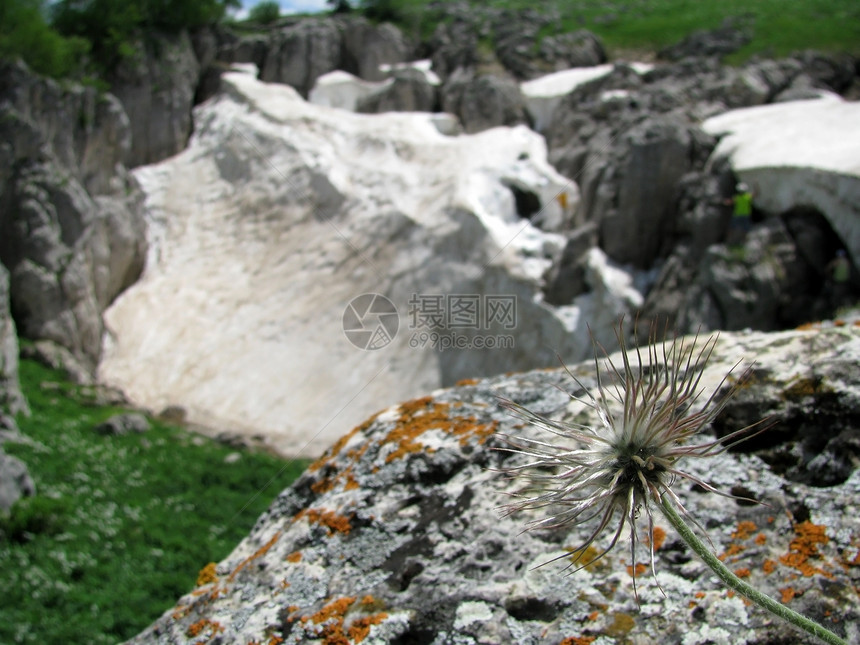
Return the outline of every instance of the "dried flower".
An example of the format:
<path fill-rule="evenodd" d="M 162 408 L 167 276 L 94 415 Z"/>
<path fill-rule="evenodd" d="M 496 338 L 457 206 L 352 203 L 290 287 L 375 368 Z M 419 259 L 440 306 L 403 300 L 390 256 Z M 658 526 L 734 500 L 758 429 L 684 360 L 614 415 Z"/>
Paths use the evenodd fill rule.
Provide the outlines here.
<path fill-rule="evenodd" d="M 527 530 L 555 528 L 574 524 L 588 526 L 589 534 L 574 553 L 573 562 L 581 567 L 602 557 L 614 547 L 628 526 L 635 573 L 636 521 L 643 509 L 647 518 L 649 537 L 655 530 L 651 504 L 662 505 L 664 498 L 672 501 L 684 516 L 689 516 L 671 486 L 679 479 L 686 479 L 711 492 L 723 494 L 699 478 L 680 469 L 683 458 L 716 456 L 747 436 L 749 428 L 740 429 L 721 440 L 709 439 L 697 444 L 697 436 L 716 418 L 740 383 L 735 383 L 724 396 L 719 396 L 738 363 L 724 377 L 712 394 L 705 399 L 700 382 L 718 338 L 713 336 L 699 346 L 699 337 L 657 342 L 655 327 L 651 328 L 648 349 L 627 349 L 622 322 L 615 331 L 621 348 L 621 365 L 612 360 L 602 346 L 594 339 L 597 380 L 596 393 L 592 393 L 568 370 L 586 398 L 569 395 L 596 411 L 600 423 L 595 427 L 549 419 L 506 399 L 501 403 L 525 420 L 556 435 L 564 441 L 546 441 L 524 437 L 505 436 L 508 451 L 530 456 L 529 462 L 508 468 L 505 472 L 524 483 L 513 496 L 518 500 L 505 507 L 507 514 L 528 510 L 547 510 L 547 516 L 527 524 Z M 594 557 L 582 557 L 606 529 L 614 532 L 609 544 Z M 654 572 L 654 540 L 647 540 Z"/>

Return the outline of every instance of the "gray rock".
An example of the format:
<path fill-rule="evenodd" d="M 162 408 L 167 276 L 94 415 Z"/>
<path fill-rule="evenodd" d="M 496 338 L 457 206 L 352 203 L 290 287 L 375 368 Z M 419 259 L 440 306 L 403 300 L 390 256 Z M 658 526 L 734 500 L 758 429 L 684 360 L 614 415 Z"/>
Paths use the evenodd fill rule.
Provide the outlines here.
<path fill-rule="evenodd" d="M 0 159 L 0 259 L 10 272 L 12 311 L 20 334 L 33 339 L 49 339 L 67 348 L 92 371 L 101 352 L 102 310 L 142 272 L 146 248 L 141 192 L 121 162 L 130 151 L 130 124 L 121 105 L 114 97 L 72 84 L 63 85 L 35 76 L 19 63 L 0 66 L 0 125 L 7 152 Z"/>
<path fill-rule="evenodd" d="M 750 20 L 742 21 L 728 17 L 719 28 L 712 30 L 697 30 L 679 42 L 660 51 L 658 56 L 665 60 L 675 61 L 690 57 L 722 57 L 732 53 L 749 43 L 752 39 L 752 25 Z"/>
<path fill-rule="evenodd" d="M 0 452 L 0 512 L 8 512 L 16 502 L 23 497 L 35 495 L 36 490 L 33 480 L 28 471 L 26 464 L 16 457 Z"/>
<path fill-rule="evenodd" d="M 441 91 L 441 102 L 443 111 L 458 115 L 466 133 L 474 133 L 494 127 L 505 125 L 527 124 L 529 119 L 525 106 L 525 101 L 518 84 L 511 78 L 494 75 L 477 75 L 461 70 L 453 73 L 444 84 Z"/>
<path fill-rule="evenodd" d="M 538 53 L 540 60 L 544 62 L 550 72 L 569 68 L 595 66 L 607 62 L 607 57 L 605 49 L 600 39 L 587 29 L 547 37 L 542 40 L 539 46 Z"/>
<path fill-rule="evenodd" d="M 679 181 L 690 169 L 691 138 L 688 126 L 669 117 L 654 117 L 646 120 L 630 129 L 616 144 L 617 164 L 614 168 L 618 188 L 614 198 L 617 208 L 606 207 L 600 221 L 601 248 L 616 262 L 633 265 L 638 268 L 647 268 L 660 253 L 670 235 L 676 214 Z"/>
<path fill-rule="evenodd" d="M 431 38 L 430 46 L 432 51 L 432 69 L 442 80 L 446 79 L 458 69 L 471 70 L 479 61 L 478 48 L 478 34 L 473 24 L 463 20 L 455 20 L 449 23 L 441 22 L 437 25 Z"/>
<path fill-rule="evenodd" d="M 546 302 L 553 305 L 563 305 L 572 303 L 574 298 L 587 290 L 586 275 L 586 255 L 589 250 L 597 246 L 598 236 L 597 226 L 592 223 L 584 225 L 571 232 L 559 261 L 552 266 L 545 277 L 546 287 L 544 293 Z"/>
<path fill-rule="evenodd" d="M 9 305 L 9 275 L 5 267 L 0 263 L 0 420 L 0 428 L 12 430 L 15 421 L 4 413 L 7 412 L 12 415 L 28 411 L 27 403 L 20 389 L 18 378 L 18 345 L 15 324 L 11 316 Z M 12 426 L 7 428 L 7 419 L 11 422 Z"/>
<path fill-rule="evenodd" d="M 111 417 L 94 427 L 95 432 L 102 435 L 113 436 L 123 436 L 132 433 L 144 433 L 150 429 L 150 425 L 145 416 L 139 413 L 123 413 Z"/>
<path fill-rule="evenodd" d="M 276 82 L 290 85 L 306 97 L 318 77 L 339 68 L 342 57 L 342 49 L 341 34 L 335 23 L 328 20 L 306 20 L 282 29 L 271 36 L 263 65 L 260 71 L 260 79 L 266 82 Z"/>
<path fill-rule="evenodd" d="M 368 81 L 381 81 L 387 76 L 380 68 L 381 65 L 389 65 L 412 60 L 414 47 L 399 28 L 389 23 L 374 25 L 362 17 L 348 16 L 342 20 L 342 61 L 340 68 Z"/>
<path fill-rule="evenodd" d="M 630 549 L 626 536 L 603 560 L 573 572 L 564 557 L 588 536 L 584 526 L 523 532 L 524 523 L 541 515 L 505 516 L 499 512 L 515 485 L 495 469 L 527 461 L 525 457 L 497 451 L 500 432 L 552 441 L 552 436 L 501 411 L 496 396 L 508 397 L 552 418 L 595 424 L 594 414 L 565 393 L 577 387 L 562 369 L 489 378 L 387 408 L 343 437 L 261 516 L 248 537 L 214 569 L 215 576 L 184 597 L 131 643 L 190 643 L 211 632 L 226 642 L 259 641 L 275 637 L 288 644 L 321 642 L 348 634 L 381 643 L 538 643 L 585 637 L 608 643 L 629 642 L 670 645 L 716 642 L 758 645 L 777 642 L 812 643 L 811 639 L 728 593 L 658 514 L 657 583 L 650 577 L 644 548 L 637 557 L 647 568 L 638 577 L 639 604 L 634 595 Z M 820 620 L 852 642 L 858 638 L 857 567 L 852 566 L 860 520 L 852 510 L 860 490 L 857 412 L 860 407 L 860 333 L 845 328 L 777 333 L 722 334 L 703 378 L 704 388 L 713 389 L 739 359 L 756 360 L 755 375 L 717 419 L 713 430 L 721 435 L 769 415 L 775 425 L 736 450 L 705 459 L 685 459 L 682 468 L 721 490 L 766 502 L 768 507 L 716 496 L 690 485 L 674 485 L 675 493 L 730 568 L 742 572 L 753 586 Z M 569 366 L 588 389 L 596 386 L 593 362 Z"/>
<path fill-rule="evenodd" d="M 177 34 L 151 34 L 135 48 L 135 55 L 123 59 L 109 77 L 112 91 L 121 102 L 129 118 L 132 134 L 131 150 L 123 161 L 130 167 L 152 163 L 173 155 L 184 149 L 192 130 L 191 111 L 201 69 L 190 36 L 184 31 Z"/>
<path fill-rule="evenodd" d="M 413 111 L 434 112 L 437 105 L 437 98 L 436 87 L 427 80 L 426 75 L 417 70 L 404 69 L 395 71 L 392 83 L 385 86 L 380 90 L 358 100 L 356 107 L 356 112 L 371 113 L 379 113 L 391 111 Z"/>

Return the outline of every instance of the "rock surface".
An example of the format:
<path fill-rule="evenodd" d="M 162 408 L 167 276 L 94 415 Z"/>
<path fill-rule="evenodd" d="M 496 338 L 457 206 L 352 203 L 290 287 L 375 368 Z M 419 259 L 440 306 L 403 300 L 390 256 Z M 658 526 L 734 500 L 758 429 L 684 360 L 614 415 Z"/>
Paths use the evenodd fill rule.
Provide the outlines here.
<path fill-rule="evenodd" d="M 708 119 L 703 125 L 705 131 L 721 138 L 714 154 L 716 158 L 726 157 L 736 175 L 755 189 L 755 205 L 770 213 L 783 213 L 800 206 L 813 208 L 822 213 L 842 240 L 855 265 L 860 264 L 860 130 L 853 126 L 860 121 L 860 103 L 845 101 L 832 94 L 820 99 L 788 102 L 734 111 Z"/>
<path fill-rule="evenodd" d="M 135 55 L 123 59 L 109 77 L 112 93 L 120 100 L 127 115 L 131 131 L 131 145 L 123 159 L 124 163 L 130 167 L 156 162 L 183 150 L 191 133 L 191 112 L 200 75 L 205 66 L 198 59 L 191 39 L 186 31 L 175 34 L 152 34 L 134 48 Z M 201 55 L 206 55 L 202 48 Z"/>
<path fill-rule="evenodd" d="M 264 84 L 245 74 L 226 74 L 226 94 L 198 108 L 196 132 L 186 153 L 135 172 L 147 194 L 151 251 L 146 275 L 106 314 L 109 330 L 99 377 L 127 392 L 133 402 L 156 411 L 175 404 L 187 409 L 190 421 L 224 430 L 266 435 L 285 454 L 319 454 L 330 442 L 385 401 L 400 400 L 465 377 L 552 363 L 556 354 L 579 359 L 588 351 L 586 323 L 604 328 L 621 313 L 618 303 L 631 302 L 630 276 L 609 266 L 601 253 L 591 254 L 589 279 L 595 288 L 558 310 L 542 302 L 542 275 L 565 242 L 559 234 L 539 230 L 528 217 L 549 227 L 574 209 L 578 196 L 573 186 L 546 163 L 542 138 L 524 127 L 492 130 L 471 136 L 441 136 L 430 114 L 361 115 L 309 105 L 284 85 Z M 376 351 L 360 351 L 344 336 L 344 313 L 351 300 L 365 293 L 385 294 L 399 313 L 400 328 L 390 345 Z M 456 327 L 425 317 L 438 296 L 509 296 L 516 304 L 517 325 L 507 329 L 480 313 L 480 320 Z M 481 342 L 503 337 L 508 348 L 478 347 Z M 463 349 L 434 351 L 455 338 Z M 348 381 L 355 399 L 350 402 L 339 386 Z"/>
<path fill-rule="evenodd" d="M 34 496 L 36 491 L 35 485 L 26 465 L 16 457 L 5 454 L 0 448 L 0 512 L 8 512 L 17 501 L 23 497 Z"/>
<path fill-rule="evenodd" d="M 34 76 L 21 64 L 0 65 L 0 128 L 6 153 L 0 157 L 0 260 L 9 269 L 12 312 L 20 334 L 31 339 L 49 339 L 67 348 L 92 372 L 101 354 L 102 312 L 116 295 L 136 279 L 142 270 L 146 247 L 141 192 L 121 163 L 131 144 L 130 122 L 116 97 L 74 85 L 65 86 Z"/>
<path fill-rule="evenodd" d="M 18 380 L 18 343 L 15 326 L 9 307 L 9 274 L 5 267 L 0 263 L 0 415 L 7 413 L 14 415 L 27 409 L 27 404 L 21 392 Z"/>
<path fill-rule="evenodd" d="M 551 436 L 504 413 L 495 397 L 512 399 L 553 418 L 596 424 L 593 413 L 565 393 L 577 388 L 562 369 L 492 377 L 386 408 L 343 437 L 261 516 L 249 536 L 224 561 L 203 568 L 196 588 L 130 643 L 193 643 L 202 637 L 231 642 L 336 643 L 564 643 L 585 642 L 677 645 L 811 643 L 810 639 L 726 591 L 659 516 L 653 534 L 657 583 L 651 577 L 643 547 L 634 571 L 627 537 L 608 556 L 578 572 L 565 571 L 565 560 L 538 566 L 571 550 L 588 536 L 583 526 L 521 533 L 524 522 L 536 516 L 500 516 L 499 508 L 514 485 L 495 469 L 522 459 L 499 450 L 499 432 L 551 440 Z M 685 462 L 683 468 L 721 490 L 765 502 L 767 506 L 719 497 L 685 483 L 673 487 L 692 517 L 700 523 L 726 564 L 764 592 L 819 620 L 854 643 L 860 636 L 857 585 L 860 578 L 860 521 L 853 509 L 860 492 L 858 414 L 860 407 L 860 329 L 854 327 L 768 333 L 722 334 L 701 384 L 711 392 L 738 360 L 755 361 L 753 377 L 713 424 L 720 435 L 769 416 L 774 426 L 729 454 Z M 594 363 L 570 366 L 586 388 L 595 388 Z M 640 607 L 634 596 L 632 573 L 637 573 Z M 604 535 L 597 546 L 607 546 L 610 536 Z"/>

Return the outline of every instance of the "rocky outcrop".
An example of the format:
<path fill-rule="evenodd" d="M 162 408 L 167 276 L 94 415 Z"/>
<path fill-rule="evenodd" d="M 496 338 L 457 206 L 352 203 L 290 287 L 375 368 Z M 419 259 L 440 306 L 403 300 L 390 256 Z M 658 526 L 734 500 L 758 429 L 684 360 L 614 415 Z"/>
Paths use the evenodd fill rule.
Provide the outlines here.
<path fill-rule="evenodd" d="M 271 445 L 284 454 L 320 454 L 349 419 L 368 415 L 386 398 L 403 398 L 468 377 L 551 364 L 558 354 L 576 359 L 588 351 L 587 324 L 599 330 L 601 341 L 611 342 L 610 322 L 643 300 L 631 277 L 595 248 L 586 253 L 583 280 L 588 289 L 554 308 L 543 300 L 543 274 L 561 252 L 566 239 L 558 231 L 568 226 L 579 199 L 576 186 L 548 166 L 544 139 L 521 125 L 454 137 L 441 135 L 434 115 L 423 113 L 356 114 L 308 104 L 287 86 L 261 83 L 248 74 L 230 73 L 224 76 L 225 93 L 197 109 L 195 134 L 186 153 L 135 172 L 147 195 L 151 251 L 146 274 L 107 312 L 108 336 L 99 377 L 125 391 L 136 405 L 155 410 L 180 404 L 192 423 L 237 433 L 266 435 Z M 399 329 L 386 329 L 370 298 L 349 303 L 364 294 L 383 294 L 398 314 Z M 343 392 L 329 386 L 345 377 L 362 392 L 334 423 L 327 424 Z M 312 440 L 303 432 L 304 422 L 324 430 Z M 365 348 L 374 329 L 378 334 L 371 350 Z"/>
<path fill-rule="evenodd" d="M 28 338 L 51 340 L 67 348 L 92 371 L 101 354 L 102 312 L 115 296 L 135 280 L 142 270 L 146 246 L 139 188 L 121 164 L 131 145 L 130 123 L 117 99 L 90 88 L 64 86 L 33 76 L 19 63 L 0 69 L 0 128 L 8 150 L 0 162 L 0 260 L 9 269 L 12 312 L 20 334 Z"/>
<path fill-rule="evenodd" d="M 412 59 L 413 47 L 398 28 L 390 24 L 373 25 L 363 18 L 348 18 L 303 20 L 285 27 L 270 36 L 260 68 L 260 77 L 262 81 L 283 83 L 291 86 L 306 97 L 320 76 L 339 69 L 369 81 L 381 81 L 386 76 L 379 66 L 400 63 Z M 252 59 L 248 61 L 238 61 L 241 50 L 231 55 L 238 62 L 258 62 L 257 48 L 248 43 L 251 51 L 242 57 Z"/>
<path fill-rule="evenodd" d="M 183 149 L 191 132 L 191 111 L 200 74 L 205 67 L 198 61 L 192 41 L 186 31 L 175 34 L 156 34 L 146 38 L 134 48 L 134 55 L 122 59 L 108 77 L 112 92 L 120 101 L 127 115 L 131 136 L 131 144 L 122 161 L 130 167 L 151 163 L 175 154 Z M 197 41 L 201 56 L 208 56 L 206 44 L 201 36 Z"/>
<path fill-rule="evenodd" d="M 386 74 L 381 68 L 385 65 L 401 63 L 412 59 L 415 48 L 399 28 L 389 23 L 375 25 L 363 18 L 350 16 L 341 19 L 342 41 L 342 56 L 341 69 L 354 74 L 360 78 L 370 81 L 379 81 L 386 78 Z"/>
<path fill-rule="evenodd" d="M 324 20 L 308 20 L 283 28 L 271 37 L 260 74 L 260 79 L 266 82 L 275 82 L 290 85 L 306 97 L 318 77 L 339 68 L 341 59 L 342 44 L 340 31 L 332 21 Z"/>
<path fill-rule="evenodd" d="M 860 119 L 860 104 L 843 100 L 836 96 L 828 95 L 817 100 L 789 102 L 730 112 L 710 119 L 702 125 L 706 131 L 721 138 L 714 154 L 715 158 L 725 158 L 737 176 L 755 189 L 755 205 L 770 214 L 785 213 L 797 207 L 812 208 L 823 214 L 839 237 L 856 265 L 860 260 L 860 170 L 856 161 L 860 152 L 860 132 L 851 126 Z"/>
<path fill-rule="evenodd" d="M 8 270 L 0 263 L 0 417 L 7 413 L 14 415 L 27 410 L 27 404 L 21 392 L 18 379 L 18 345 L 15 325 L 11 315 L 9 304 L 10 296 Z"/>
<path fill-rule="evenodd" d="M 261 516 L 248 537 L 225 559 L 202 568 L 197 587 L 130 643 L 186 644 L 211 635 L 228 642 L 347 642 L 422 643 L 602 642 L 676 645 L 719 642 L 758 645 L 780 642 L 811 643 L 811 639 L 728 592 L 657 513 L 651 535 L 643 513 L 635 568 L 626 534 L 607 556 L 578 571 L 570 570 L 569 554 L 589 535 L 583 526 L 522 532 L 526 521 L 541 519 L 539 514 L 504 516 L 499 509 L 516 486 L 496 469 L 525 462 L 528 458 L 499 451 L 499 432 L 554 442 L 562 440 L 506 414 L 496 400 L 500 395 L 556 419 L 597 425 L 596 414 L 566 393 L 579 389 L 564 371 L 556 368 L 475 381 L 386 408 L 344 436 Z M 711 392 L 738 360 L 755 361 L 755 375 L 714 422 L 718 436 L 769 416 L 772 427 L 734 450 L 708 459 L 684 459 L 680 467 L 720 490 L 767 504 L 721 498 L 690 485 L 674 485 L 674 491 L 726 564 L 758 589 L 821 622 L 851 642 L 859 638 L 857 539 L 860 523 L 854 509 L 860 489 L 858 433 L 860 334 L 855 328 L 777 333 L 722 334 L 701 385 Z M 596 387 L 593 362 L 569 366 L 587 389 Z M 654 541 L 656 582 L 642 541 Z M 606 548 L 615 529 L 612 525 L 594 548 Z"/>
<path fill-rule="evenodd" d="M 5 454 L 0 448 L 0 513 L 7 513 L 19 499 L 35 495 L 36 489 L 32 478 L 25 464 L 16 457 Z"/>
<path fill-rule="evenodd" d="M 498 75 L 479 75 L 462 69 L 450 75 L 441 89 L 441 104 L 444 111 L 458 116 L 466 133 L 474 133 L 498 126 L 530 123 L 525 107 L 525 101 L 519 86 L 512 78 Z"/>
<path fill-rule="evenodd" d="M 730 18 L 725 20 L 719 28 L 711 30 L 697 30 L 678 42 L 661 50 L 658 54 L 660 58 L 671 61 L 676 61 L 689 57 L 695 58 L 710 57 L 723 57 L 740 49 L 752 40 L 753 23 L 752 19 L 744 20 Z"/>
<path fill-rule="evenodd" d="M 426 74 L 418 70 L 410 69 L 400 69 L 394 71 L 390 83 L 385 84 L 382 88 L 356 101 L 356 111 L 367 113 L 377 113 L 393 111 L 413 111 L 432 112 L 437 110 L 437 88 L 428 81 Z"/>

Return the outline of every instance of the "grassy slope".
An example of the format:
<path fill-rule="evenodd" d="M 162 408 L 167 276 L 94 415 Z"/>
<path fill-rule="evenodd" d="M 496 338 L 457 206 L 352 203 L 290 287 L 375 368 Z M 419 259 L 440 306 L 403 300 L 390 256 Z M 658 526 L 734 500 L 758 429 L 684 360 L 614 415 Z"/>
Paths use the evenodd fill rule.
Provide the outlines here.
<path fill-rule="evenodd" d="M 497 0 L 489 4 L 498 7 L 536 9 L 540 11 L 557 10 L 561 17 L 559 23 L 544 30 L 543 35 L 587 28 L 601 37 L 611 52 L 628 50 L 654 51 L 678 41 L 696 29 L 715 29 L 728 17 L 754 17 L 754 40 L 733 58 L 740 61 L 756 53 L 780 56 L 803 49 L 818 49 L 828 51 L 846 51 L 860 56 L 860 4 L 855 0 L 720 0 L 716 2 L 692 0 Z M 428 2 L 424 0 L 393 0 L 406 14 L 419 12 Z M 425 23 L 421 29 L 422 33 L 432 32 Z"/>
<path fill-rule="evenodd" d="M 120 410 L 93 406 L 86 390 L 69 385 L 56 373 L 28 360 L 21 363 L 21 382 L 34 413 L 18 421 L 24 434 L 42 444 L 37 447 L 6 445 L 6 451 L 21 457 L 28 465 L 37 485 L 37 496 L 16 504 L 11 516 L 0 521 L 0 587 L 3 591 L 0 625 L 0 643 L 114 643 L 140 631 L 194 586 L 199 570 L 209 562 L 222 559 L 234 548 L 275 496 L 301 473 L 307 462 L 287 462 L 259 452 L 242 451 L 236 463 L 224 462 L 232 448 L 156 421 L 146 434 L 104 438 L 93 431 L 94 425 Z"/>

